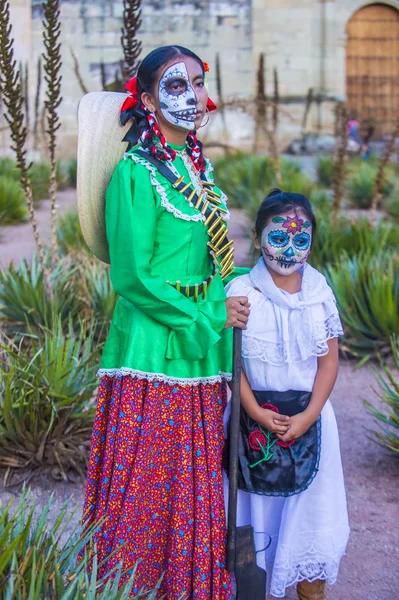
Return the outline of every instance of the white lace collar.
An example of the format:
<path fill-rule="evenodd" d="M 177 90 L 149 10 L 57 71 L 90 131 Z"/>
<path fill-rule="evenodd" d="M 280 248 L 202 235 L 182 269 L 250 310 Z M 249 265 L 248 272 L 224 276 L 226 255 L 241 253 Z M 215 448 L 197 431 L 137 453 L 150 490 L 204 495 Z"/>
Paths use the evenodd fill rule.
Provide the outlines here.
<path fill-rule="evenodd" d="M 327 340 L 343 334 L 334 296 L 323 275 L 307 264 L 304 270 L 301 294 L 286 294 L 275 285 L 262 259 L 247 276 L 243 277 L 241 285 L 237 280 L 237 289 L 232 281 L 229 295 L 248 295 L 252 306 L 247 330 L 243 332 L 243 356 L 247 358 L 257 358 L 275 365 L 289 362 L 296 363 L 303 361 L 312 356 L 321 356 L 328 352 Z"/>

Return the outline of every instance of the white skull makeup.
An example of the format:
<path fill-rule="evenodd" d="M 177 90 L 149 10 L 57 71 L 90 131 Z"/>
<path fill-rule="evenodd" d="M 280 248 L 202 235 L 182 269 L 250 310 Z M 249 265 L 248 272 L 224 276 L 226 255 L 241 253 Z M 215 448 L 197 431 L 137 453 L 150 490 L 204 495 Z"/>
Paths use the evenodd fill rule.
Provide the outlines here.
<path fill-rule="evenodd" d="M 184 62 L 180 62 L 171 66 L 166 70 L 161 79 L 159 85 L 159 100 L 161 111 L 166 120 L 172 124 L 187 130 L 193 130 L 196 117 L 197 107 L 197 98 L 195 92 L 190 83 L 189 77 L 186 66 Z"/>
<path fill-rule="evenodd" d="M 288 213 L 284 213 L 272 218 L 264 229 L 261 238 L 262 254 L 266 265 L 267 265 L 277 273 L 281 275 L 290 275 L 299 270 L 306 261 L 309 255 L 310 251 L 312 236 L 312 225 L 306 218 Z"/>

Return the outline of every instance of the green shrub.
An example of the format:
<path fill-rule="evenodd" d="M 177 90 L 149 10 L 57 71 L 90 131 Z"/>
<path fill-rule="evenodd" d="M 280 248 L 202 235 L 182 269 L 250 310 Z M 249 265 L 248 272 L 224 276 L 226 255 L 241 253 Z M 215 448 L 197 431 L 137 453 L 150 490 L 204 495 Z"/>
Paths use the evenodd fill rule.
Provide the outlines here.
<path fill-rule="evenodd" d="M 399 454 L 399 382 L 397 374 L 382 364 L 383 370 L 383 375 L 375 369 L 375 377 L 380 389 L 378 395 L 383 405 L 381 411 L 368 401 L 364 401 L 367 410 L 374 418 L 379 430 L 370 432 L 373 438 L 379 443 L 393 452 L 397 455 Z M 399 338 L 393 338 L 391 342 L 396 371 L 399 372 Z"/>
<path fill-rule="evenodd" d="M 347 191 L 348 197 L 352 205 L 361 209 L 367 209 L 371 207 L 374 193 L 374 187 L 378 168 L 368 163 L 363 162 L 360 166 L 352 171 L 348 179 L 347 186 Z M 387 179 L 383 191 L 383 196 L 386 197 L 393 191 L 394 183 L 394 175 L 392 169 L 387 169 Z"/>
<path fill-rule="evenodd" d="M 217 159 L 214 164 L 215 176 L 215 182 L 223 191 L 227 196 L 229 200 L 229 205 L 233 207 L 245 208 L 250 204 L 259 205 L 266 195 L 274 185 L 275 178 L 273 162 L 271 158 L 267 156 L 259 156 L 249 155 L 242 153 L 237 153 L 235 155 Z"/>
<path fill-rule="evenodd" d="M 57 225 L 57 239 L 59 248 L 62 254 L 67 254 L 73 251 L 78 251 L 83 250 L 87 252 L 88 248 L 84 239 L 80 225 L 79 218 L 77 210 L 71 210 L 64 215 L 59 217 Z"/>
<path fill-rule="evenodd" d="M 16 162 L 12 158 L 6 157 L 2 157 L 0 160 L 0 176 L 5 176 L 19 182 L 20 177 L 20 173 L 16 166 Z"/>
<path fill-rule="evenodd" d="M 68 162 L 67 168 L 67 172 L 68 178 L 67 180 L 69 185 L 76 188 L 77 180 L 77 159 L 70 159 Z"/>
<path fill-rule="evenodd" d="M 261 203 L 273 187 L 279 187 L 287 191 L 309 195 L 315 185 L 302 173 L 300 166 L 292 160 L 280 159 L 280 167 L 283 182 L 281 186 L 277 186 L 277 179 L 273 162 L 270 156 L 260 156 L 238 153 L 215 161 L 215 182 L 226 194 L 229 200 L 229 206 L 245 209 L 249 217 L 253 220 Z"/>
<path fill-rule="evenodd" d="M 69 470 L 73 469 L 83 476 L 90 444 L 91 430 L 95 407 L 90 401 L 98 384 L 95 373 L 99 346 L 93 342 L 95 323 L 86 333 L 86 325 L 81 323 L 75 334 L 72 321 L 66 334 L 59 317 L 52 330 L 43 329 L 37 334 L 29 330 L 17 346 L 11 341 L 3 344 L 0 365 L 0 465 L 15 468 L 34 469 L 46 467 L 57 468 L 65 480 Z"/>
<path fill-rule="evenodd" d="M 386 199 L 384 203 L 384 207 L 389 215 L 393 217 L 395 219 L 399 219 L 399 190 L 394 190 L 390 196 Z"/>
<path fill-rule="evenodd" d="M 48 194 L 50 178 L 50 172 L 51 172 L 49 163 L 44 161 L 40 161 L 33 164 L 29 171 L 29 177 L 32 185 L 33 199 L 35 203 L 48 198 Z M 16 166 L 16 162 L 12 159 L 7 157 L 0 159 L 0 177 L 4 175 L 14 180 L 19 182 L 20 177 L 20 173 Z M 62 161 L 57 161 L 56 168 L 56 177 L 58 189 L 62 189 L 68 182 L 69 176 L 69 166 L 66 170 L 63 165 Z"/>
<path fill-rule="evenodd" d="M 399 339 L 394 337 L 391 341 L 392 345 L 392 352 L 397 372 L 394 374 L 392 370 L 382 364 L 383 374 L 376 370 L 375 373 L 376 380 L 380 389 L 378 396 L 382 403 L 382 410 L 379 409 L 365 399 L 364 404 L 369 413 L 373 416 L 378 427 L 378 431 L 374 430 L 370 432 L 375 441 L 389 449 L 397 455 L 399 454 L 399 382 L 397 374 L 399 370 Z"/>
<path fill-rule="evenodd" d="M 333 157 L 329 156 L 322 156 L 318 159 L 317 168 L 317 180 L 320 185 L 330 188 L 332 186 L 334 178 L 334 161 Z"/>
<path fill-rule="evenodd" d="M 18 181 L 3 174 L 0 178 L 0 225 L 8 225 L 21 222 L 27 219 L 27 207 L 22 189 Z"/>
<path fill-rule="evenodd" d="M 382 251 L 390 251 L 399 248 L 399 226 L 385 221 L 381 220 L 374 225 L 365 217 L 354 219 L 341 214 L 334 219 L 329 206 L 329 201 L 326 197 L 324 205 L 315 203 L 317 223 L 317 231 L 314 238 L 310 261 L 312 265 L 321 270 L 330 265 L 338 265 L 343 254 L 350 258 L 360 254 L 366 253 L 370 255 L 376 254 Z"/>
<path fill-rule="evenodd" d="M 29 172 L 29 176 L 32 186 L 33 198 L 34 202 L 39 202 L 40 200 L 48 198 L 48 192 L 50 177 L 50 167 L 48 163 L 42 162 L 37 163 L 33 164 Z"/>
<path fill-rule="evenodd" d="M 288 192 L 302 194 L 309 198 L 314 188 L 314 184 L 301 170 L 300 166 L 292 161 L 281 159 L 280 164 L 281 164 L 282 184 L 281 186 L 277 186 L 277 181 L 275 185 Z"/>
<path fill-rule="evenodd" d="M 359 155 L 348 157 L 347 166 L 349 172 L 354 172 L 358 170 L 363 164 L 366 164 L 376 169 L 377 169 L 380 161 L 380 157 L 377 154 L 373 153 L 366 159 L 364 159 Z"/>
<path fill-rule="evenodd" d="M 312 205 L 314 212 L 321 217 L 325 215 L 331 216 L 331 214 L 333 203 L 333 197 L 331 193 L 327 190 L 323 188 L 316 187 L 312 189 L 312 190 L 309 196 L 309 199 Z"/>
<path fill-rule="evenodd" d="M 383 356 L 391 352 L 391 335 L 399 336 L 399 256 L 388 252 L 382 252 L 376 255 L 370 252 L 352 257 L 341 257 L 340 262 L 327 267 L 325 271 L 328 280 L 336 296 L 341 318 L 345 328 L 345 337 L 342 348 L 354 356 L 367 360 L 375 357 L 379 354 Z"/>
<path fill-rule="evenodd" d="M 26 331 L 27 326 L 36 330 L 43 326 L 51 328 L 54 322 L 54 316 L 60 317 L 63 323 L 68 322 L 69 318 L 76 319 L 84 307 L 83 301 L 77 292 L 77 283 L 79 279 L 79 264 L 66 257 L 60 260 L 52 271 L 50 276 L 51 298 L 44 282 L 44 275 L 37 258 L 33 257 L 31 265 L 23 260 L 17 268 L 11 264 L 7 269 L 0 271 L 0 318 L 10 332 Z"/>
<path fill-rule="evenodd" d="M 133 593 L 135 567 L 128 575 L 127 581 L 121 584 L 123 573 L 123 564 L 101 579 L 98 571 L 99 567 L 95 553 L 95 545 L 92 540 L 99 526 L 95 526 L 85 529 L 80 526 L 70 526 L 71 516 L 67 502 L 62 508 L 54 524 L 49 527 L 49 516 L 53 501 L 52 496 L 37 518 L 37 510 L 28 493 L 23 492 L 15 509 L 11 503 L 0 510 L 0 595 L 3 600 L 137 600 L 141 599 L 154 600 L 159 597 L 159 585 L 152 591 Z M 83 549 L 86 549 L 85 556 L 79 561 Z"/>

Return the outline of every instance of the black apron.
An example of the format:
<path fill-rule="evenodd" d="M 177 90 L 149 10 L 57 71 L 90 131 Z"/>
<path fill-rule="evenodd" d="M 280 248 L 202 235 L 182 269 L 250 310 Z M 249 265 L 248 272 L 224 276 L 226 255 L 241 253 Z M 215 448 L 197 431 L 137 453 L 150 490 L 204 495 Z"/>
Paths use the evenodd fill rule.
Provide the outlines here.
<path fill-rule="evenodd" d="M 241 406 L 240 426 L 238 481 L 238 488 L 249 493 L 272 496 L 290 496 L 306 490 L 316 475 L 319 467 L 321 440 L 321 417 L 299 438 L 287 444 L 279 440 L 273 433 L 269 432 L 248 416 Z M 311 392 L 289 390 L 284 392 L 266 391 L 252 391 L 259 405 L 289 416 L 293 416 L 305 410 L 310 402 Z M 229 435 L 225 444 L 223 455 L 223 467 L 228 473 L 229 445 Z"/>

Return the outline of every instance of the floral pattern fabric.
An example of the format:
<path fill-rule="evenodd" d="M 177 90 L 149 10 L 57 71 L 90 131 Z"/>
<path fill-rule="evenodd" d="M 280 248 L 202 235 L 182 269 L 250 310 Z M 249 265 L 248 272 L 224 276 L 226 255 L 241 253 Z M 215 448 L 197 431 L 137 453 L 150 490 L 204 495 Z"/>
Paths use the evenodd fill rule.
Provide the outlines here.
<path fill-rule="evenodd" d="M 171 600 L 183 597 L 199 600 L 226 600 L 231 598 L 230 576 L 225 568 L 225 538 L 226 534 L 221 463 L 224 436 L 223 427 L 223 414 L 227 399 L 225 382 L 192 386 L 182 386 L 136 378 L 128 375 L 114 378 L 105 375 L 101 381 L 93 433 L 85 502 L 85 516 L 88 524 L 105 517 L 105 522 L 97 534 L 97 546 L 99 562 L 106 560 L 102 575 L 122 560 L 124 570 L 131 570 L 139 559 L 135 582 L 134 593 L 143 588 L 152 590 L 163 574 L 160 594 Z"/>

